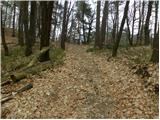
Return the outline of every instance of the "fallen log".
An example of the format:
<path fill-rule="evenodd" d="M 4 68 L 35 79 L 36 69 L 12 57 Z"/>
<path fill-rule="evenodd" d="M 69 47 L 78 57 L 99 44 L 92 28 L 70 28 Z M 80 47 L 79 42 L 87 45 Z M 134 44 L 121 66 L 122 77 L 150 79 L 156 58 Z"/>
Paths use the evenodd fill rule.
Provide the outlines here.
<path fill-rule="evenodd" d="M 11 84 L 12 81 L 11 80 L 7 80 L 3 82 L 2 81 L 1 86 L 2 86 L 6 85 Z"/>
<path fill-rule="evenodd" d="M 21 93 L 24 91 L 28 90 L 32 88 L 33 88 L 33 84 L 31 83 L 27 83 L 27 84 L 14 92 L 6 97 L 2 98 L 1 100 L 1 104 L 2 104 L 14 98 L 16 94 Z"/>
<path fill-rule="evenodd" d="M 8 96 L 6 97 L 1 99 L 1 104 L 2 104 L 14 98 L 14 96 Z"/>
<path fill-rule="evenodd" d="M 32 67 L 35 63 L 39 61 L 40 62 L 46 61 L 50 59 L 46 57 L 47 55 L 48 53 L 49 55 L 49 49 L 51 48 L 48 47 L 43 48 L 36 56 L 35 54 L 35 56 L 27 66 L 27 68 Z"/>
<path fill-rule="evenodd" d="M 22 92 L 30 89 L 33 88 L 33 84 L 31 83 L 27 83 L 26 85 L 15 91 L 18 93 L 21 93 Z"/>
<path fill-rule="evenodd" d="M 24 72 L 20 72 L 22 73 L 15 74 L 11 74 L 10 77 L 14 83 L 18 82 L 23 79 L 27 77 L 27 74 Z"/>
<path fill-rule="evenodd" d="M 47 61 L 50 60 L 49 56 L 49 52 L 50 48 L 48 47 L 46 47 L 41 50 L 39 55 L 38 56 L 38 61 L 41 62 Z"/>

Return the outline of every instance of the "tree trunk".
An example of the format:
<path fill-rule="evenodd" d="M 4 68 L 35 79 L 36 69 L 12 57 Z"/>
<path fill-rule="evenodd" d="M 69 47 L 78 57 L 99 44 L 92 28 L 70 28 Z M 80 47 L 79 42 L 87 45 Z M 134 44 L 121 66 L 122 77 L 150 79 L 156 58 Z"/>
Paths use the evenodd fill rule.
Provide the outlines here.
<path fill-rule="evenodd" d="M 90 20 L 88 32 L 87 40 L 87 44 L 91 43 L 90 42 L 90 37 L 92 28 L 92 24 L 94 19 L 93 20 L 94 14 L 95 13 L 93 13 Z"/>
<path fill-rule="evenodd" d="M 157 1 L 155 1 L 155 19 L 154 32 L 154 38 L 156 38 L 157 26 L 158 14 L 158 10 L 159 2 Z"/>
<path fill-rule="evenodd" d="M 84 5 L 85 7 L 85 2 L 84 0 L 82 6 L 83 4 L 82 17 L 83 22 L 82 20 L 83 33 L 83 39 L 84 39 L 83 43 L 86 44 L 86 40 L 85 29 L 85 19 L 84 18 L 85 10 Z"/>
<path fill-rule="evenodd" d="M 1 32 L 2 42 L 4 50 L 4 55 L 7 56 L 9 55 L 9 53 L 7 45 L 5 39 L 5 31 L 4 27 L 1 26 Z"/>
<path fill-rule="evenodd" d="M 152 7 L 153 1 L 149 1 L 148 8 L 148 10 L 145 24 L 145 29 L 144 27 L 145 31 L 145 37 L 144 41 L 145 43 L 143 44 L 148 45 L 149 45 L 150 41 L 149 32 L 150 34 L 149 27 L 149 23 L 152 10 Z"/>
<path fill-rule="evenodd" d="M 101 48 L 101 44 L 100 35 L 100 11 L 101 1 L 97 1 L 97 10 L 96 23 L 96 30 L 95 43 L 94 47 L 97 48 L 97 47 Z"/>
<path fill-rule="evenodd" d="M 62 27 L 61 40 L 61 47 L 64 51 L 65 49 L 65 43 L 67 36 L 66 37 L 67 32 L 66 23 L 66 17 L 67 13 L 68 1 L 65 1 L 64 7 L 63 20 Z"/>
<path fill-rule="evenodd" d="M 22 15 L 23 23 L 24 27 L 25 41 L 26 46 L 25 51 L 25 56 L 30 56 L 32 53 L 32 44 L 29 36 L 28 21 L 28 1 L 23 1 L 21 2 L 22 4 L 22 12 L 23 10 Z"/>
<path fill-rule="evenodd" d="M 153 49 L 151 59 L 150 61 L 154 63 L 158 63 L 159 61 L 159 29 L 158 27 L 158 32 L 157 32 L 153 41 Z"/>
<path fill-rule="evenodd" d="M 41 8 L 41 19 L 42 17 L 41 26 L 41 35 L 40 46 L 40 50 L 44 47 L 48 47 L 49 45 L 50 36 L 51 26 L 52 14 L 54 2 L 52 1 L 42 1 L 40 2 Z M 42 60 L 43 61 L 49 60 L 50 59 L 49 56 L 49 52 L 50 51 L 46 52 L 47 53 L 43 55 Z"/>
<path fill-rule="evenodd" d="M 104 45 L 106 32 L 106 22 L 108 14 L 108 1 L 105 1 L 105 5 L 103 10 L 103 14 L 101 28 L 101 37 L 102 45 L 100 46 Z"/>
<path fill-rule="evenodd" d="M 15 18 L 16 6 L 15 2 L 14 0 L 13 9 L 13 14 L 14 12 L 13 17 L 13 24 L 12 22 L 13 28 L 12 37 L 15 37 Z"/>
<path fill-rule="evenodd" d="M 135 17 L 136 13 L 136 1 L 134 0 L 134 8 L 133 15 L 132 28 L 132 33 L 130 45 L 133 46 L 133 42 L 134 30 Z"/>
<path fill-rule="evenodd" d="M 32 45 L 34 45 L 36 38 L 36 16 L 37 6 L 36 1 L 31 1 L 31 7 L 30 20 L 30 27 L 29 31 L 30 35 L 30 40 L 32 43 Z"/>
<path fill-rule="evenodd" d="M 142 7 L 142 24 L 140 32 L 140 36 L 139 45 L 143 44 L 142 43 L 144 31 L 144 12 L 145 4 L 144 0 L 143 0 Z"/>
<path fill-rule="evenodd" d="M 130 31 L 129 22 L 129 18 L 127 16 L 127 38 L 129 42 L 130 45 L 132 45 L 132 42 L 130 36 Z"/>
<path fill-rule="evenodd" d="M 158 29 L 158 33 L 157 31 L 157 27 L 158 13 L 158 8 L 159 2 L 157 1 L 155 1 L 155 22 L 154 35 L 153 46 L 153 50 L 151 58 L 151 61 L 154 63 L 158 63 L 159 61 L 159 27 Z"/>
<path fill-rule="evenodd" d="M 3 23 L 2 17 L 3 16 L 1 16 L 1 35 L 2 43 L 4 50 L 4 55 L 7 56 L 9 55 L 9 53 L 7 45 L 5 39 L 5 20 Z M 2 8 L 1 9 L 1 14 L 2 15 Z"/>
<path fill-rule="evenodd" d="M 126 1 L 126 4 L 124 9 L 124 13 L 121 24 L 119 32 L 116 38 L 116 40 L 113 48 L 112 55 L 114 58 L 117 54 L 117 52 L 119 44 L 121 37 L 123 29 L 125 22 L 125 21 L 127 17 L 129 5 L 129 1 Z"/>
<path fill-rule="evenodd" d="M 137 37 L 136 46 L 139 42 L 140 36 L 141 25 L 141 21 L 142 17 L 140 16 L 142 16 L 141 11 L 141 1 L 139 1 L 139 17 L 138 30 Z"/>
<path fill-rule="evenodd" d="M 21 46 L 25 45 L 24 44 L 24 38 L 23 35 L 24 37 L 23 32 L 23 26 L 22 13 L 22 7 L 23 7 L 21 3 L 21 0 L 19 3 L 19 16 L 18 29 L 18 44 Z"/>
<path fill-rule="evenodd" d="M 57 12 L 58 6 L 58 1 L 55 3 L 56 7 L 56 11 L 54 12 L 56 12 L 54 17 L 55 21 L 53 30 L 53 34 L 52 39 L 55 40 L 56 31 L 57 25 L 57 20 L 58 22 L 57 15 L 58 10 Z"/>
<path fill-rule="evenodd" d="M 115 1 L 116 13 L 116 36 L 118 34 L 119 24 L 119 1 Z"/>

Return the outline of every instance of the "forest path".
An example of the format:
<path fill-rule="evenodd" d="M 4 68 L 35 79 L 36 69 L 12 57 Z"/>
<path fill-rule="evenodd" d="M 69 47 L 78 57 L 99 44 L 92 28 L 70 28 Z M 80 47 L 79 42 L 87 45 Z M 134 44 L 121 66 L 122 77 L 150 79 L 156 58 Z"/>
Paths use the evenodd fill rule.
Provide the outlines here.
<path fill-rule="evenodd" d="M 157 115 L 158 111 L 157 105 L 153 104 L 153 100 L 148 95 L 141 84 L 140 80 L 137 76 L 132 73 L 128 67 L 118 63 L 111 61 L 107 61 L 107 56 L 98 56 L 95 54 L 86 51 L 89 46 L 85 46 L 77 45 L 67 44 L 66 57 L 64 65 L 62 66 L 41 72 L 41 75 L 35 75 L 28 79 L 33 82 L 33 87 L 31 90 L 21 93 L 24 95 L 17 95 L 15 99 L 11 100 L 3 105 L 2 108 L 3 111 L 7 111 L 6 118 L 152 118 Z M 29 81 L 27 79 L 22 82 Z"/>

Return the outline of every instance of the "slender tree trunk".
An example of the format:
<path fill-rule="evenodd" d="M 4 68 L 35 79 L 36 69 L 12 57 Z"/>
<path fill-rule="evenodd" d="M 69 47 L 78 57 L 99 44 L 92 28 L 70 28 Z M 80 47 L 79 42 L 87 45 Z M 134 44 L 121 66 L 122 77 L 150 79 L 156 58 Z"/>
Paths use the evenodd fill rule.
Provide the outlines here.
<path fill-rule="evenodd" d="M 145 40 L 144 38 L 145 42 L 144 44 L 146 45 L 149 45 L 150 41 L 149 32 L 150 34 L 149 27 L 149 23 L 152 10 L 152 7 L 153 1 L 149 1 L 148 8 L 148 10 L 145 24 Z"/>
<path fill-rule="evenodd" d="M 52 37 L 54 41 L 55 39 L 56 32 L 57 24 L 57 14 L 58 10 L 57 12 L 58 6 L 58 1 L 55 3 L 56 7 L 56 12 L 54 18 L 55 18 L 55 22 L 53 30 L 53 36 Z"/>
<path fill-rule="evenodd" d="M 108 41 L 109 43 L 108 39 L 109 41 L 108 34 L 108 22 L 109 10 L 107 10 L 107 14 L 106 23 L 107 30 L 106 31 L 106 36 L 105 45 L 107 42 Z M 108 4 L 108 9 L 109 7 L 109 2 Z"/>
<path fill-rule="evenodd" d="M 48 47 L 49 45 L 50 34 L 51 26 L 52 13 L 53 7 L 54 2 L 52 1 L 42 1 L 40 2 L 41 6 L 41 19 L 42 17 L 41 26 L 41 34 L 40 49 L 42 49 L 44 47 Z"/>
<path fill-rule="evenodd" d="M 25 41 L 26 46 L 25 51 L 25 56 L 28 56 L 32 54 L 32 44 L 29 37 L 28 22 L 28 1 L 24 1 L 22 2 L 21 2 L 23 7 L 22 8 L 22 12 L 23 10 L 22 15 L 23 23 L 24 27 Z"/>
<path fill-rule="evenodd" d="M 13 6 L 11 6 L 11 9 L 9 17 L 9 28 L 11 28 L 12 22 L 12 16 Z"/>
<path fill-rule="evenodd" d="M 132 45 L 132 42 L 130 36 L 130 31 L 129 22 L 129 18 L 127 16 L 127 38 L 129 42 L 130 45 Z"/>
<path fill-rule="evenodd" d="M 119 44 L 121 37 L 123 29 L 125 22 L 125 21 L 127 17 L 129 5 L 129 1 L 126 1 L 126 4 L 124 9 L 124 13 L 121 24 L 119 32 L 116 38 L 116 40 L 113 48 L 112 55 L 114 58 L 117 54 L 117 52 Z"/>
<path fill-rule="evenodd" d="M 143 36 L 144 32 L 144 11 L 145 5 L 145 1 L 143 0 L 142 7 L 142 24 L 140 32 L 140 36 L 139 45 L 142 45 Z"/>
<path fill-rule="evenodd" d="M 18 29 L 18 44 L 21 46 L 25 45 L 24 44 L 24 40 L 23 35 L 24 37 L 23 32 L 23 26 L 22 13 L 22 6 L 20 2 L 21 2 L 20 0 L 19 5 L 19 16 Z"/>
<path fill-rule="evenodd" d="M 82 16 L 83 22 L 82 20 L 83 33 L 83 39 L 84 39 L 83 43 L 86 44 L 86 40 L 85 29 L 85 23 L 84 16 L 85 12 L 84 14 L 85 10 L 84 5 L 85 5 L 85 1 L 83 1 L 83 2 L 82 6 L 83 4 Z"/>
<path fill-rule="evenodd" d="M 101 37 L 102 45 L 100 46 L 104 45 L 105 40 L 106 28 L 106 23 L 108 12 L 108 1 L 105 1 L 105 5 L 103 10 L 103 14 L 101 28 Z"/>
<path fill-rule="evenodd" d="M 97 47 L 101 48 L 101 44 L 100 35 L 100 11 L 101 1 L 97 1 L 97 10 L 96 23 L 96 30 L 95 43 L 94 47 L 97 48 Z"/>
<path fill-rule="evenodd" d="M 12 37 L 15 37 L 15 18 L 16 6 L 15 1 L 14 0 L 13 9 L 13 24 L 12 22 L 13 28 Z"/>
<path fill-rule="evenodd" d="M 158 11 L 159 1 L 155 1 L 154 4 L 155 2 L 155 19 L 154 32 L 154 38 L 156 38 L 157 26 L 158 15 Z"/>
<path fill-rule="evenodd" d="M 51 26 L 52 14 L 54 2 L 52 1 L 40 1 L 41 13 L 41 19 L 42 17 L 41 22 L 41 28 L 40 32 L 41 30 L 40 41 L 40 50 L 44 48 L 44 47 L 48 47 L 49 45 L 50 36 Z M 49 50 L 44 54 L 43 55 L 41 58 L 41 61 L 46 61 L 50 59 L 49 56 Z"/>
<path fill-rule="evenodd" d="M 61 41 L 61 47 L 64 51 L 65 49 L 65 44 L 67 31 L 66 24 L 66 19 L 67 11 L 68 1 L 65 1 L 64 7 L 63 20 L 62 28 Z"/>
<path fill-rule="evenodd" d="M 136 46 L 139 42 L 140 36 L 141 25 L 141 21 L 142 17 L 141 19 L 142 14 L 141 13 L 141 1 L 139 1 L 139 19 L 138 30 L 137 37 Z"/>
<path fill-rule="evenodd" d="M 114 19 L 112 34 L 112 38 L 113 44 L 115 44 L 116 32 L 116 23 Z"/>
<path fill-rule="evenodd" d="M 91 43 L 90 42 L 90 38 L 92 27 L 93 20 L 94 14 L 93 12 L 93 16 L 92 14 L 89 25 L 88 33 L 87 40 L 87 44 Z"/>
<path fill-rule="evenodd" d="M 79 19 L 78 21 L 78 30 L 77 31 L 79 35 L 79 39 L 78 39 L 77 43 L 80 44 L 80 38 L 81 34 L 80 25 Z"/>
<path fill-rule="evenodd" d="M 132 28 L 132 33 L 130 45 L 133 46 L 133 42 L 134 30 L 135 19 L 136 11 L 136 1 L 134 0 L 134 8 L 133 15 Z"/>
<path fill-rule="evenodd" d="M 41 8 L 40 3 L 37 3 L 37 32 L 38 30 L 37 34 L 37 38 L 41 38 Z"/>
<path fill-rule="evenodd" d="M 116 36 L 118 34 L 119 24 L 119 1 L 115 1 L 116 13 Z"/>
<path fill-rule="evenodd" d="M 158 63 L 159 61 L 159 29 L 158 27 L 158 32 L 157 32 L 153 41 L 153 49 L 151 59 L 150 61 L 154 63 Z"/>
<path fill-rule="evenodd" d="M 29 32 L 30 36 L 29 34 L 30 38 L 30 40 L 32 43 L 32 45 L 34 45 L 36 38 L 36 16 L 37 6 L 36 1 L 31 1 L 31 6 L 30 19 L 30 25 Z"/>
<path fill-rule="evenodd" d="M 9 51 L 5 40 L 5 21 L 2 20 L 2 15 L 1 17 L 1 35 L 2 43 L 4 50 L 4 55 L 7 56 L 9 55 Z M 1 16 L 2 14 L 2 7 L 1 9 Z"/>
<path fill-rule="evenodd" d="M 113 25 L 112 36 L 113 44 L 115 44 L 115 40 L 118 33 L 118 28 L 119 22 L 118 24 L 119 20 L 118 21 L 119 16 L 118 13 L 119 15 L 119 1 L 114 1 L 115 8 L 114 21 Z"/>
<path fill-rule="evenodd" d="M 8 7 L 6 7 L 5 14 L 4 23 L 5 27 L 7 27 L 6 24 L 7 17 Z"/>

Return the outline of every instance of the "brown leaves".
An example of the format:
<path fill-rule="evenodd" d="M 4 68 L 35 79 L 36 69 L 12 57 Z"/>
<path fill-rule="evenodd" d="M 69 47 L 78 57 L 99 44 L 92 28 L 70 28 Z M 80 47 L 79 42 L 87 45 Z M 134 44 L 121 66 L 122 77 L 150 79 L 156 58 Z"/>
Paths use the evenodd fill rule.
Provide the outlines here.
<path fill-rule="evenodd" d="M 6 104 L 7 108 L 12 110 L 11 113 L 7 113 L 7 118 L 154 118 L 158 113 L 158 103 L 157 99 L 154 95 L 150 96 L 147 91 L 145 91 L 142 83 L 142 79 L 137 76 L 138 75 L 133 74 L 129 67 L 118 59 L 111 58 L 108 62 L 107 60 L 108 56 L 100 56 L 96 54 L 93 54 L 86 52 L 87 46 L 73 45 L 69 44 L 66 54 L 66 58 L 65 63 L 63 66 L 41 72 L 41 76 L 35 75 L 30 78 L 33 80 L 34 88 L 27 92 L 23 93 L 23 96 L 17 96 L 17 99 L 10 102 Z M 149 78 L 150 81 L 154 81 L 158 82 L 157 79 L 158 74 L 157 67 L 153 69 L 153 65 L 148 67 L 148 72 L 153 76 Z"/>

